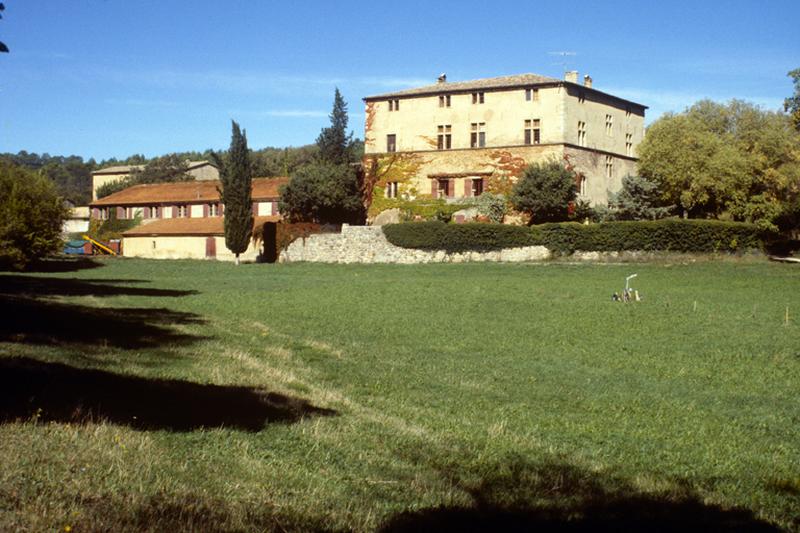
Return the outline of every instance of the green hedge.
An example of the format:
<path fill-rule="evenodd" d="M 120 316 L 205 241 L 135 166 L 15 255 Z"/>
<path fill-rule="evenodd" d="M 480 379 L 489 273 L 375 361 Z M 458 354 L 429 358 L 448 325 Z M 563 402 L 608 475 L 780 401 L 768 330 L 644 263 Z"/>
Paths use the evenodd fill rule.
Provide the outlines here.
<path fill-rule="evenodd" d="M 445 250 L 449 252 L 476 251 L 487 251 L 538 244 L 536 237 L 528 227 L 481 223 L 449 224 L 437 221 L 428 222 L 414 222 L 382 226 L 388 241 L 400 247 L 428 250 Z"/>
<path fill-rule="evenodd" d="M 397 224 L 384 226 L 384 233 L 390 242 L 400 247 L 452 252 L 475 251 L 488 251 L 522 246 L 543 245 L 553 251 L 566 254 L 576 251 L 623 251 L 628 250 L 694 252 L 734 252 L 751 249 L 761 249 L 770 235 L 754 225 L 741 223 L 701 220 L 666 219 L 655 221 L 639 221 L 611 222 L 587 225 L 575 223 L 551 223 L 529 227 L 494 224 L 447 224 L 440 222 L 424 222 Z"/>

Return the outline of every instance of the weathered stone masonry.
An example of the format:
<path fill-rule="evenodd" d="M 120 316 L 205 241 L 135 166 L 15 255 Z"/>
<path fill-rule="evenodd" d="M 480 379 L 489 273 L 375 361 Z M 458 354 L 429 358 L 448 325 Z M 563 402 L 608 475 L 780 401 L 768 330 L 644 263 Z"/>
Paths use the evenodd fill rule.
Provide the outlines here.
<path fill-rule="evenodd" d="M 341 233 L 329 234 L 316 234 L 293 242 L 280 255 L 279 261 L 286 263 L 297 262 L 348 263 L 395 263 L 400 264 L 482 262 L 516 262 L 539 261 L 549 259 L 551 255 L 549 250 L 542 246 L 521 247 L 489 252 L 469 252 L 449 254 L 443 251 L 426 251 L 401 248 L 390 243 L 386 238 L 381 226 L 353 226 L 343 225 Z"/>

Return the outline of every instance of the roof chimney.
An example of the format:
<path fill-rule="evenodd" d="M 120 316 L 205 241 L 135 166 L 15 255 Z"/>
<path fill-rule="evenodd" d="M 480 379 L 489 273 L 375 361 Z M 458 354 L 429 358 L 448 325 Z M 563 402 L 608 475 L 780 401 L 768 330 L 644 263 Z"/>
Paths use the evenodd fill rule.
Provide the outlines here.
<path fill-rule="evenodd" d="M 578 71 L 566 71 L 564 77 L 565 81 L 573 83 L 578 83 Z"/>
<path fill-rule="evenodd" d="M 588 88 L 592 88 L 592 79 L 587 73 L 584 77 L 584 86 Z"/>
<path fill-rule="evenodd" d="M 446 73 L 441 73 L 437 79 L 437 83 L 444 83 L 447 81 L 447 77 Z"/>

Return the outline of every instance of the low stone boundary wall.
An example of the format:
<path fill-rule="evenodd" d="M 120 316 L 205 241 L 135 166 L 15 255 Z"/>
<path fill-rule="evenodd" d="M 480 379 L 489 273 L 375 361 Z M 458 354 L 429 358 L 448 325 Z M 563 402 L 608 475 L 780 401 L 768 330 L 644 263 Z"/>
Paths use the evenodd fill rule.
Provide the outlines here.
<path fill-rule="evenodd" d="M 551 258 L 551 252 L 544 246 L 533 246 L 514 248 L 488 252 L 447 253 L 443 251 L 427 251 L 401 248 L 390 243 L 386 238 L 380 226 L 353 226 L 343 225 L 341 233 L 315 234 L 303 239 L 297 239 L 279 254 L 279 262 L 289 263 L 294 262 L 351 263 L 387 263 L 410 264 L 423 263 L 498 262 L 517 262 L 540 261 Z"/>

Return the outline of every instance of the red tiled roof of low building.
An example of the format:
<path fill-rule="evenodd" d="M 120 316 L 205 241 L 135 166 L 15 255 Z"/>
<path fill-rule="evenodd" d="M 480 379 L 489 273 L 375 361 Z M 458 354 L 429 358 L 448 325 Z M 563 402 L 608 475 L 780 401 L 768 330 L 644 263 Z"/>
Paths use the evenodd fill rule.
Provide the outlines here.
<path fill-rule="evenodd" d="M 198 181 L 179 182 L 135 185 L 92 202 L 91 206 L 155 205 L 164 204 L 208 202 L 219 202 L 219 194 L 216 188 L 221 185 L 219 181 Z M 279 191 L 280 186 L 288 182 L 288 178 L 282 177 L 274 178 L 253 178 L 252 183 L 252 201 L 267 200 L 275 200 L 280 196 Z"/>

